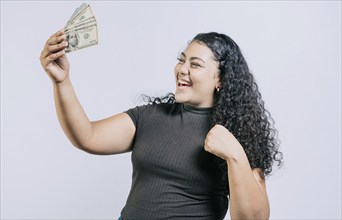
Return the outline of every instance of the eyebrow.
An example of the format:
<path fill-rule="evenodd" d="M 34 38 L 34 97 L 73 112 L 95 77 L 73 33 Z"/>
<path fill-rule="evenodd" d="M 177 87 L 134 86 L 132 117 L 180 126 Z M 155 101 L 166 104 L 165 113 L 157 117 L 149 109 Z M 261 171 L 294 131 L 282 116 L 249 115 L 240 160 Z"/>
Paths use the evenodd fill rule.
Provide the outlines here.
<path fill-rule="evenodd" d="M 204 60 L 198 57 L 191 57 L 190 60 L 196 60 L 197 59 L 203 62 L 204 63 L 206 63 Z M 186 58 L 186 54 L 183 52 L 180 54 Z"/>

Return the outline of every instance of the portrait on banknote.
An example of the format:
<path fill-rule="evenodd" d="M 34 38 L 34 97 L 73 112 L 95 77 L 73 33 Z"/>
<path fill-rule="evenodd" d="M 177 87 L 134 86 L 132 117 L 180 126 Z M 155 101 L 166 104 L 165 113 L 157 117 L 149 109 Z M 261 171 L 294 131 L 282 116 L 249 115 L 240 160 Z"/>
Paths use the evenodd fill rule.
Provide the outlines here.
<path fill-rule="evenodd" d="M 71 50 L 70 51 L 74 49 L 78 46 L 79 38 L 78 34 L 76 33 L 78 32 L 73 31 L 71 32 L 66 35 L 66 39 L 68 43 L 68 44 L 67 50 Z"/>

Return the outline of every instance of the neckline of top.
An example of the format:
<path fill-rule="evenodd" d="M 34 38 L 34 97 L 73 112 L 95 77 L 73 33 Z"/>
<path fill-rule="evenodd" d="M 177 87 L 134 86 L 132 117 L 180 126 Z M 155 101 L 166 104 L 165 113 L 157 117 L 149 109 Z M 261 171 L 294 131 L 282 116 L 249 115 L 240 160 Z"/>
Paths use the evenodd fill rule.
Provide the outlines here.
<path fill-rule="evenodd" d="M 182 103 L 182 108 L 186 111 L 197 114 L 208 115 L 209 115 L 212 110 L 213 110 L 213 107 L 197 107 Z"/>

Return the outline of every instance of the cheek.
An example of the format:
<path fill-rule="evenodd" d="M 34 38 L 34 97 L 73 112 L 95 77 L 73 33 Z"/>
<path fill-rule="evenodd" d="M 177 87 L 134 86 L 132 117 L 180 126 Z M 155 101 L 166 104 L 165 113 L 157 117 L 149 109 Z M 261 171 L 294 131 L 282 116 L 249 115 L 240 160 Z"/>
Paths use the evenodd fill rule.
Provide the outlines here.
<path fill-rule="evenodd" d="M 175 65 L 174 70 L 174 75 L 177 80 L 177 76 L 179 71 L 179 65 L 177 65 L 179 64 Z"/>
<path fill-rule="evenodd" d="M 199 89 L 206 89 L 206 90 L 210 88 L 215 87 L 216 80 L 213 75 L 207 72 L 204 72 L 204 73 L 197 77 L 192 80 L 195 82 Z"/>
<path fill-rule="evenodd" d="M 174 73 L 176 74 L 177 73 L 179 68 L 179 64 L 176 64 L 174 67 Z"/>

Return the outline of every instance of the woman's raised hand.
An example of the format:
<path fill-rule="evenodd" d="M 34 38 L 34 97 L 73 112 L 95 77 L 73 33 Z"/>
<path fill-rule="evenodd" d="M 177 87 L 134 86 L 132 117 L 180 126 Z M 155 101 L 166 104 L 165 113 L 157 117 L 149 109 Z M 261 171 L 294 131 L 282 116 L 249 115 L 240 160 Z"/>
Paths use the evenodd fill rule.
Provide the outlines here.
<path fill-rule="evenodd" d="M 68 78 L 69 74 L 70 65 L 66 55 L 65 54 L 65 49 L 68 44 L 63 30 L 61 30 L 49 37 L 45 44 L 42 52 L 41 53 L 40 59 L 42 67 L 53 81 L 55 83 L 60 83 L 64 81 L 64 80 Z"/>
<path fill-rule="evenodd" d="M 227 130 L 224 126 L 220 125 L 214 125 L 208 133 L 204 144 L 205 144 L 204 148 L 206 151 L 211 153 L 227 161 L 231 159 L 240 157 L 240 155 L 245 155 L 244 151 L 242 147 L 238 141 L 231 132 Z"/>

